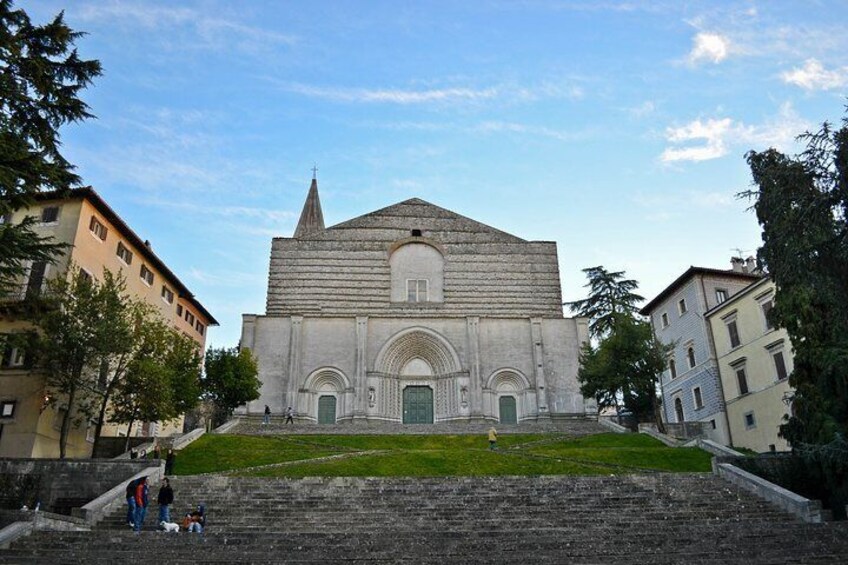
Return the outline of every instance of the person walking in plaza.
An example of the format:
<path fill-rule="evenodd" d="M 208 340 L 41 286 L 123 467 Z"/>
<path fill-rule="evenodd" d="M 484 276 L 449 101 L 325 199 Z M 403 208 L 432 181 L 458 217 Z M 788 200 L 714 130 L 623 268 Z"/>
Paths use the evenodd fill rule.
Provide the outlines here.
<path fill-rule="evenodd" d="M 497 450 L 497 432 L 494 426 L 489 429 L 488 433 L 489 449 L 492 450 Z"/>
<path fill-rule="evenodd" d="M 169 449 L 166 457 L 165 466 L 165 471 L 164 471 L 166 475 L 170 475 L 173 473 L 173 469 L 175 461 L 175 453 L 173 449 Z"/>
<path fill-rule="evenodd" d="M 267 405 L 265 405 L 263 421 L 263 425 L 267 425 L 270 424 L 271 408 Z"/>
<path fill-rule="evenodd" d="M 158 523 L 166 522 L 170 522 L 170 517 L 169 506 L 174 502 L 174 495 L 172 487 L 170 486 L 168 478 L 164 478 L 160 487 L 157 498 L 157 502 L 159 506 L 159 512 Z"/>
<path fill-rule="evenodd" d="M 140 532 L 146 513 L 147 508 L 149 501 L 149 485 L 147 477 L 144 477 L 138 481 L 135 493 L 135 502 L 136 506 L 135 513 L 134 528 L 136 532 Z"/>
<path fill-rule="evenodd" d="M 289 424 L 289 423 L 293 424 L 293 418 L 294 412 L 292 407 L 290 406 L 289 405 L 286 411 L 286 417 L 285 424 Z"/>

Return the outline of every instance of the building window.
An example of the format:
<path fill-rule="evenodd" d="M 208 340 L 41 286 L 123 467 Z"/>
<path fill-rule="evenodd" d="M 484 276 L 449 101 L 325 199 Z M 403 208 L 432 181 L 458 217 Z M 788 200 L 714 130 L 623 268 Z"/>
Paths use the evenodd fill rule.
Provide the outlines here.
<path fill-rule="evenodd" d="M 683 298 L 678 301 L 678 310 L 680 315 L 684 315 L 687 311 L 687 307 L 686 303 L 685 298 Z"/>
<path fill-rule="evenodd" d="M 93 234 L 102 241 L 106 239 L 108 231 L 105 225 L 96 218 L 97 217 L 92 216 L 90 222 L 89 228 L 92 234 Z"/>
<path fill-rule="evenodd" d="M 782 380 L 787 379 L 788 375 L 782 350 L 777 350 L 772 353 L 773 358 L 777 374 L 778 380 Z"/>
<path fill-rule="evenodd" d="M 667 328 L 669 325 L 669 318 L 667 313 L 662 313 L 661 318 L 662 328 Z"/>
<path fill-rule="evenodd" d="M 690 369 L 695 367 L 696 366 L 696 362 L 694 348 L 690 346 L 687 350 L 687 355 L 689 366 Z"/>
<path fill-rule="evenodd" d="M 0 403 L 0 417 L 5 418 L 10 418 L 14 417 L 15 409 L 16 405 L 16 401 L 4 401 Z"/>
<path fill-rule="evenodd" d="M 717 428 L 715 419 L 711 419 L 710 421 L 711 429 L 714 430 Z"/>
<path fill-rule="evenodd" d="M 730 343 L 731 348 L 735 348 L 739 346 L 741 342 L 736 320 L 734 319 L 727 323 L 727 327 L 729 335 Z"/>
<path fill-rule="evenodd" d="M 183 313 L 183 306 L 180 304 L 178 304 L 176 308 L 176 313 L 178 317 L 181 317 Z"/>
<path fill-rule="evenodd" d="M 716 301 L 719 305 L 720 304 L 726 301 L 728 297 L 728 294 L 726 289 L 716 289 L 715 291 Z"/>
<path fill-rule="evenodd" d="M 693 395 L 695 407 L 697 409 L 701 409 L 704 407 L 703 402 L 702 395 L 700 386 L 693 389 Z"/>
<path fill-rule="evenodd" d="M 174 293 L 167 286 L 163 285 L 161 295 L 163 300 L 169 304 L 172 304 L 174 300 Z"/>
<path fill-rule="evenodd" d="M 428 302 L 428 279 L 407 279 L 407 302 Z"/>
<path fill-rule="evenodd" d="M 749 390 L 747 381 L 747 377 L 745 367 L 741 366 L 736 368 L 735 371 L 740 395 L 748 394 Z"/>
<path fill-rule="evenodd" d="M 676 361 L 673 359 L 669 359 L 668 364 L 671 377 L 671 379 L 673 379 L 677 378 L 677 376 Z"/>
<path fill-rule="evenodd" d="M 32 298 L 40 296 L 43 287 L 47 272 L 48 265 L 46 261 L 35 261 L 31 266 L 27 285 L 26 294 L 26 298 Z"/>
<path fill-rule="evenodd" d="M 58 222 L 59 208 L 58 206 L 50 206 L 42 209 L 41 218 L 41 224 L 53 224 Z"/>
<path fill-rule="evenodd" d="M 674 406 L 676 418 L 678 423 L 682 423 L 685 421 L 684 416 L 682 401 L 679 397 L 674 399 Z"/>
<path fill-rule="evenodd" d="M 123 243 L 119 241 L 117 245 L 117 251 L 116 253 L 120 260 L 127 265 L 132 264 L 133 254 Z"/>
<path fill-rule="evenodd" d="M 422 237 L 422 231 L 419 229 L 412 229 L 411 231 L 411 235 L 414 237 Z"/>
<path fill-rule="evenodd" d="M 185 319 L 189 325 L 194 325 L 195 320 L 195 316 L 190 311 L 186 310 L 185 313 Z"/>
<path fill-rule="evenodd" d="M 81 268 L 79 272 L 79 275 L 80 279 L 90 285 L 93 281 L 93 276 L 90 272 L 85 269 Z"/>
<path fill-rule="evenodd" d="M 754 412 L 748 412 L 743 416 L 746 429 L 752 429 L 756 428 L 756 422 Z"/>
<path fill-rule="evenodd" d="M 143 281 L 145 281 L 148 286 L 152 286 L 154 279 L 154 275 L 152 271 L 143 264 L 142 263 L 140 270 L 140 276 Z"/>
<path fill-rule="evenodd" d="M 204 335 L 205 326 L 198 320 L 195 326 L 196 329 L 200 335 Z"/>
<path fill-rule="evenodd" d="M 769 300 L 762 303 L 761 306 L 762 311 L 765 322 L 765 329 L 769 330 L 775 329 L 770 319 L 770 313 L 773 308 L 773 300 Z"/>

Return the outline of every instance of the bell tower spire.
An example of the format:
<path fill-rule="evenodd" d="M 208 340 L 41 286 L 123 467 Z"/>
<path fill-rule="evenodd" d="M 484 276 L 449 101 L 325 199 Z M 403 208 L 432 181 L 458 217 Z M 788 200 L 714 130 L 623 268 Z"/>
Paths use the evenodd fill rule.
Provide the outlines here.
<path fill-rule="evenodd" d="M 325 228 L 322 210 L 318 193 L 317 176 L 317 166 L 313 170 L 313 177 L 301 215 L 293 237 L 298 238 L 310 233 L 318 231 L 323 231 Z"/>

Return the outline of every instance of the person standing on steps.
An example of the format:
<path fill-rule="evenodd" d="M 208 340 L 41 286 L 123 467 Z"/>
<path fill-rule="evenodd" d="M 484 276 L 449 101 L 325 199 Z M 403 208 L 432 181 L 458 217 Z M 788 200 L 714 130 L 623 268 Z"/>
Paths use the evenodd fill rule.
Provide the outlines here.
<path fill-rule="evenodd" d="M 293 424 L 293 418 L 294 412 L 292 407 L 290 406 L 289 405 L 286 411 L 286 417 L 285 424 L 289 424 L 289 423 Z"/>
<path fill-rule="evenodd" d="M 135 493 L 135 502 L 136 506 L 135 515 L 134 528 L 136 532 L 140 532 L 146 513 L 149 500 L 149 486 L 147 477 L 143 477 L 138 482 Z"/>
<path fill-rule="evenodd" d="M 271 412 L 269 405 L 265 405 L 263 421 L 263 425 L 267 425 L 270 424 L 270 420 Z"/>
<path fill-rule="evenodd" d="M 494 426 L 489 429 L 488 433 L 489 449 L 492 450 L 497 450 L 497 432 Z"/>
<path fill-rule="evenodd" d="M 126 489 L 126 500 L 128 508 L 127 513 L 127 523 L 130 528 L 134 528 L 135 522 L 135 513 L 136 509 L 135 498 L 135 491 L 138 485 L 139 479 L 129 480 Z"/>
<path fill-rule="evenodd" d="M 175 461 L 175 453 L 173 449 L 169 449 L 166 457 L 165 468 L 165 475 L 170 475 L 173 473 L 173 469 Z"/>
<path fill-rule="evenodd" d="M 163 478 L 162 485 L 159 490 L 157 498 L 157 502 L 159 506 L 159 514 L 158 523 L 166 522 L 170 522 L 169 506 L 174 502 L 174 495 L 172 487 L 170 486 L 168 478 Z"/>

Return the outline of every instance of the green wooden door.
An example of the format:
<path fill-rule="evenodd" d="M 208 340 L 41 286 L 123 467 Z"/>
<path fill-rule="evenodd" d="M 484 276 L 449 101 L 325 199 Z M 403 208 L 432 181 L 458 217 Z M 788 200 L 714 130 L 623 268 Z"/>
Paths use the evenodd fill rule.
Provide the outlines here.
<path fill-rule="evenodd" d="M 336 424 L 336 396 L 326 395 L 319 397 L 318 405 L 318 424 Z"/>
<path fill-rule="evenodd" d="M 404 389 L 403 396 L 403 423 L 408 424 L 433 424 L 433 392 L 431 388 L 426 386 L 409 386 Z"/>
<path fill-rule="evenodd" d="M 500 424 L 517 424 L 516 398 L 512 396 L 501 396 L 499 399 L 499 408 Z"/>

